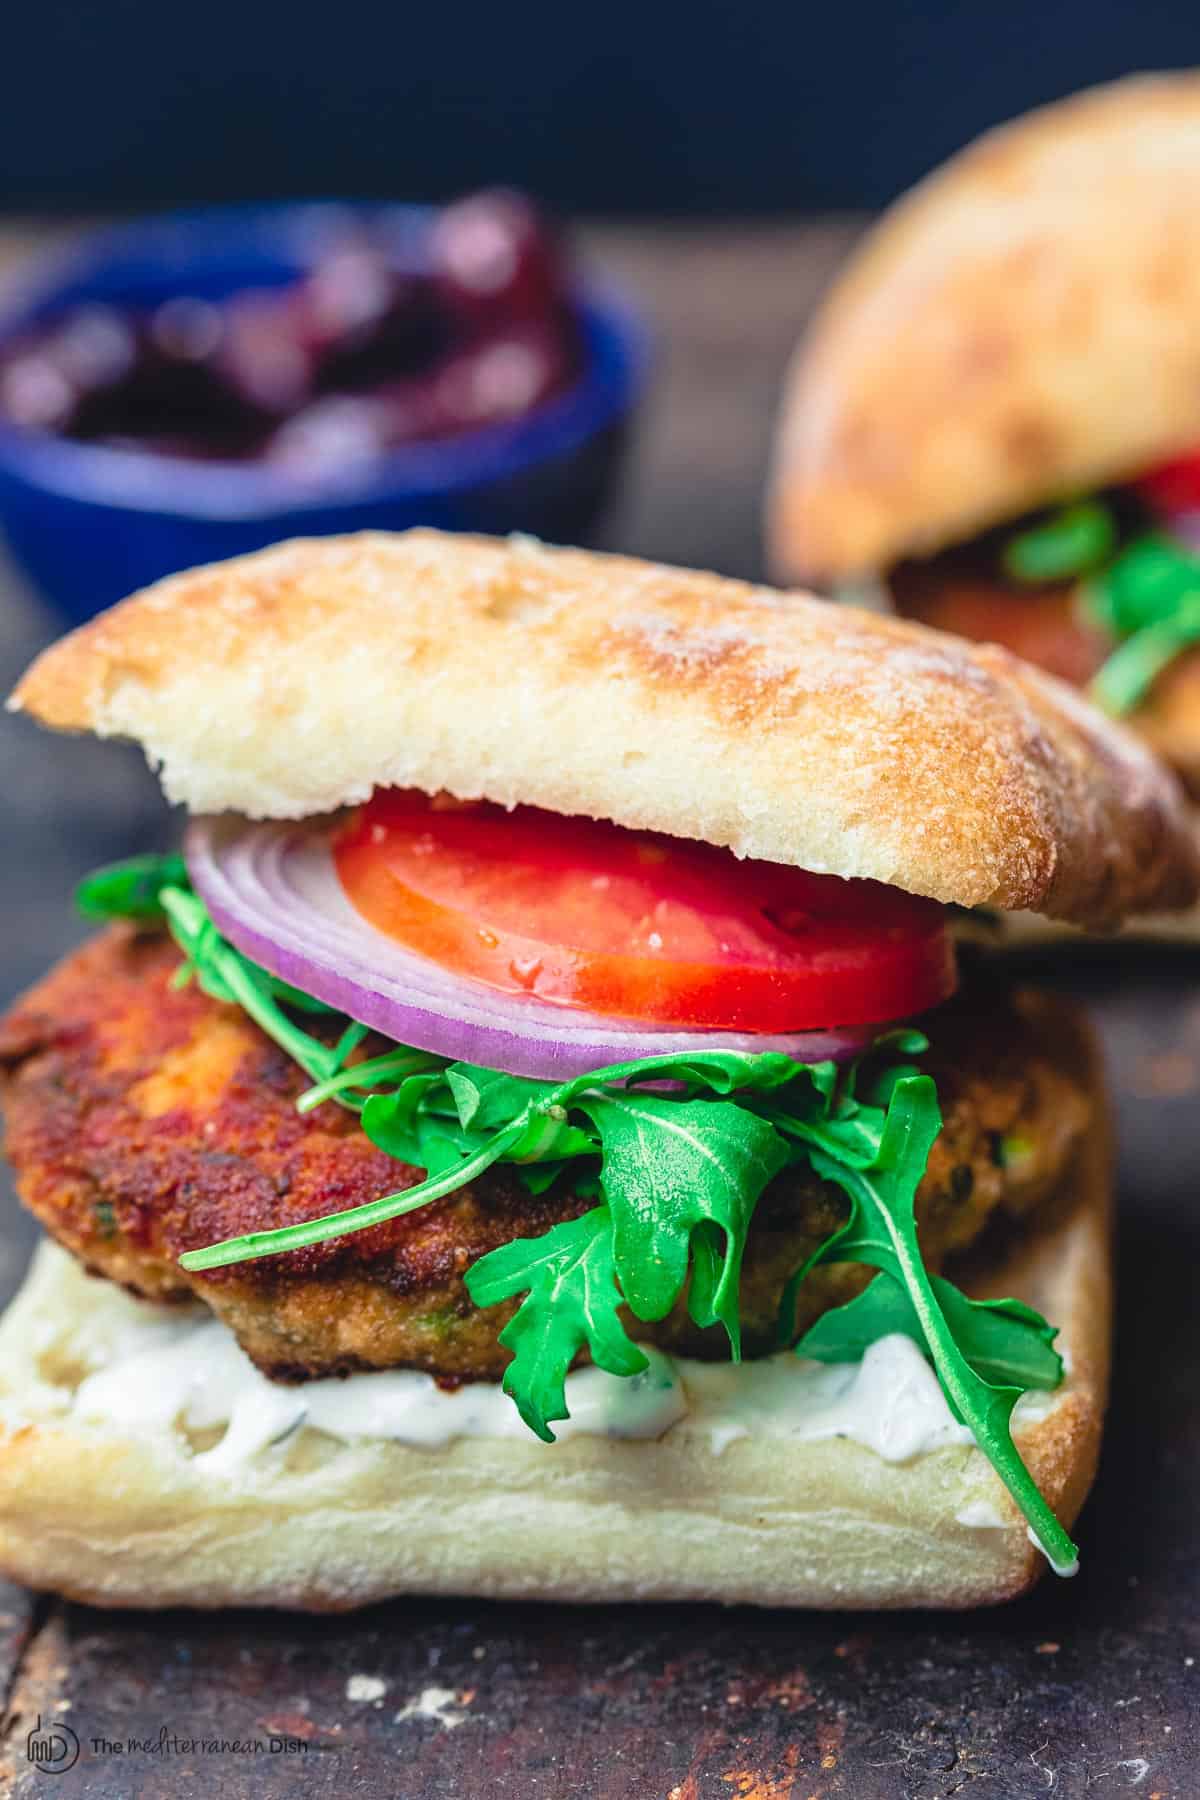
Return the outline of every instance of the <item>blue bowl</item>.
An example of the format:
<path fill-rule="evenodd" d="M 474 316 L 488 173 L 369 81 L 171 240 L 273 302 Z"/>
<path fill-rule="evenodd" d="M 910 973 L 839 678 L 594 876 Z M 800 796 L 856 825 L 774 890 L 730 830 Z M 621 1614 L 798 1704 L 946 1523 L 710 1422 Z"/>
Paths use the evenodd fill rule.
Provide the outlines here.
<path fill-rule="evenodd" d="M 165 573 L 245 552 L 286 537 L 422 525 L 497 533 L 520 530 L 564 542 L 583 538 L 610 495 L 627 443 L 630 420 L 647 371 L 647 341 L 637 318 L 613 295 L 586 286 L 575 293 L 585 364 L 575 385 L 521 420 L 427 445 L 409 446 L 313 479 L 246 461 L 194 463 L 149 452 L 78 442 L 0 424 L 0 523 L 18 560 L 46 596 L 71 618 L 79 621 Z M 355 225 L 365 223 L 397 252 L 417 260 L 427 208 L 322 202 L 177 213 L 98 231 L 42 266 L 0 312 L 0 348 L 45 318 L 77 303 L 100 301 L 146 308 L 179 293 L 217 300 L 243 289 L 287 286 L 299 279 Z"/>

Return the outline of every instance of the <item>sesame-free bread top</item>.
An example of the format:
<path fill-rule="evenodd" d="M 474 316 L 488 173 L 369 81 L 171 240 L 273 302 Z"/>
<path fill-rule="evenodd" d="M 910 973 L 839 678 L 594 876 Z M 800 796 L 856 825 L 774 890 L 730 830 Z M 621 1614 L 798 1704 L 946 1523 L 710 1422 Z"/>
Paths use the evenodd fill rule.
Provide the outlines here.
<path fill-rule="evenodd" d="M 1135 911 L 1185 906 L 1197 896 L 1197 852 L 1173 781 L 1136 741 L 1061 686 L 993 646 L 974 646 L 908 623 L 705 574 L 537 544 L 416 531 L 299 541 L 168 578 L 59 641 L 32 666 L 9 703 L 55 728 L 139 740 L 173 798 L 198 811 L 292 818 L 329 812 L 391 784 L 591 816 L 729 847 L 740 855 L 889 883 L 945 902 L 1036 910 L 1086 925 L 1108 925 Z"/>
<path fill-rule="evenodd" d="M 1200 127 L 1200 72 L 1127 78 L 1027 114 L 971 143 L 889 209 L 838 278 L 796 356 L 785 388 L 768 510 L 772 566 L 783 579 L 822 582 L 884 568 L 904 555 L 929 553 L 1060 496 L 1126 478 L 1200 441 Z"/>

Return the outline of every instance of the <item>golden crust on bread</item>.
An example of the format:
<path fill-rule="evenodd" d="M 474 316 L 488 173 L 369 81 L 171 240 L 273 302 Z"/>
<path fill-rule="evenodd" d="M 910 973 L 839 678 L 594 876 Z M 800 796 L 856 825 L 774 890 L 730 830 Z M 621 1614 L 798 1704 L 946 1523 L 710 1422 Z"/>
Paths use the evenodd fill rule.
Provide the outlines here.
<path fill-rule="evenodd" d="M 85 1275 L 62 1250 L 46 1244 L 25 1287 L 0 1326 L 0 1569 L 20 1582 L 107 1606 L 254 1605 L 334 1611 L 405 1593 L 452 1593 L 560 1601 L 695 1600 L 829 1608 L 981 1605 L 1020 1594 L 1044 1567 L 1010 1499 L 978 1450 L 941 1448 L 896 1465 L 846 1438 L 811 1442 L 752 1435 L 716 1454 L 708 1433 L 683 1421 L 656 1442 L 574 1437 L 549 1449 L 531 1440 L 472 1438 L 432 1451 L 374 1439 L 343 1443 L 305 1427 L 282 1449 L 220 1473 L 199 1465 L 181 1428 L 155 1425 L 139 1433 L 70 1415 L 77 1333 L 119 1335 L 121 1318 L 140 1303 Z M 1049 1410 L 1018 1431 L 1018 1445 L 1058 1516 L 1072 1524 L 1095 1472 L 1107 1388 L 1110 1320 L 1109 1147 L 1100 1129 L 1090 1135 L 1062 1192 L 1063 1210 L 993 1271 L 979 1293 L 1017 1292 L 1059 1325 L 1070 1372 Z M 1079 1052 L 1099 1093 L 1099 1064 L 1080 1033 Z"/>
<path fill-rule="evenodd" d="M 60 641 L 28 671 L 9 704 L 57 728 L 140 740 L 171 797 L 197 810 L 289 817 L 323 813 L 391 784 L 598 817 L 731 847 L 737 854 L 890 883 L 949 903 L 1035 909 L 1082 924 L 1110 924 L 1131 911 L 1187 905 L 1197 894 L 1197 858 L 1172 781 L 1134 740 L 1051 681 L 992 647 L 975 647 L 914 625 L 704 574 L 540 544 L 417 532 L 300 541 L 166 579 Z"/>
<path fill-rule="evenodd" d="M 1123 79 L 1029 114 L 971 143 L 891 208 L 838 279 L 796 357 L 785 387 L 769 506 L 772 565 L 786 579 L 824 580 L 886 566 L 906 553 L 924 554 L 1067 493 L 1121 480 L 1196 443 L 1200 435 L 1200 247 L 1193 224 L 1200 206 L 1200 72 Z"/>

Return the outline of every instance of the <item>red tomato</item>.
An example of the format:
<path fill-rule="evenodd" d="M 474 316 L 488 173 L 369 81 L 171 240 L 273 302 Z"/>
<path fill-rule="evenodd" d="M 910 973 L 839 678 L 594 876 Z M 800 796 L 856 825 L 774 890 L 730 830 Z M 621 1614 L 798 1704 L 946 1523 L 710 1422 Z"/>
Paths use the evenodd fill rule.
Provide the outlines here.
<path fill-rule="evenodd" d="M 381 791 L 346 826 L 333 850 L 342 886 L 357 910 L 379 929 L 445 968 L 499 990 L 616 1017 L 666 1025 L 769 1033 L 887 1021 L 920 1012 L 951 993 L 956 979 L 942 907 L 875 882 L 842 880 L 763 862 L 743 861 L 716 847 L 533 809 L 432 802 L 420 793 Z"/>
<path fill-rule="evenodd" d="M 1174 513 L 1200 510 L 1200 449 L 1178 457 L 1152 470 L 1138 479 L 1133 485 L 1146 501 L 1157 511 L 1168 516 Z"/>

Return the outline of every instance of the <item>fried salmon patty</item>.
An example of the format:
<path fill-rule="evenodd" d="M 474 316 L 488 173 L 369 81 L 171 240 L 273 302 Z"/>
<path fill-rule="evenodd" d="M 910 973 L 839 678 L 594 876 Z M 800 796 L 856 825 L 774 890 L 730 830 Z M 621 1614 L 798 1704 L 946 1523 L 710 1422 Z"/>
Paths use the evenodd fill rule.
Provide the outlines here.
<path fill-rule="evenodd" d="M 476 1309 L 462 1279 L 477 1257 L 516 1237 L 537 1235 L 595 1205 L 563 1183 L 534 1199 L 512 1171 L 495 1167 L 469 1188 L 402 1218 L 329 1243 L 198 1275 L 179 1269 L 179 1254 L 234 1235 L 303 1221 L 416 1185 L 422 1173 L 377 1151 L 361 1131 L 356 1116 L 330 1102 L 301 1117 L 293 1104 L 308 1083 L 302 1072 L 239 1009 L 211 1000 L 194 985 L 171 987 L 181 957 L 168 937 L 116 926 L 67 959 L 0 1021 L 8 1152 L 23 1202 L 88 1269 L 156 1302 L 201 1298 L 228 1326 L 260 1369 L 279 1379 L 300 1378 L 364 1368 L 417 1367 L 450 1379 L 497 1378 L 509 1357 L 496 1340 L 510 1308 Z M 1050 1192 L 1089 1119 L 1089 1099 L 1074 1074 L 1061 1012 L 1038 996 L 961 999 L 938 1011 L 927 1066 L 937 1079 L 945 1124 L 916 1199 L 922 1247 L 930 1270 L 973 1241 L 996 1212 L 1022 1213 Z M 795 1168 L 777 1178 L 760 1203 L 749 1237 L 741 1288 L 746 1345 L 751 1354 L 773 1346 L 781 1294 L 789 1277 L 846 1215 L 841 1191 Z M 869 1277 L 859 1266 L 815 1270 L 803 1287 L 796 1329 L 857 1291 Z M 726 1355 L 722 1330 L 698 1331 L 682 1306 L 657 1325 L 635 1324 L 636 1335 L 691 1354 Z"/>

